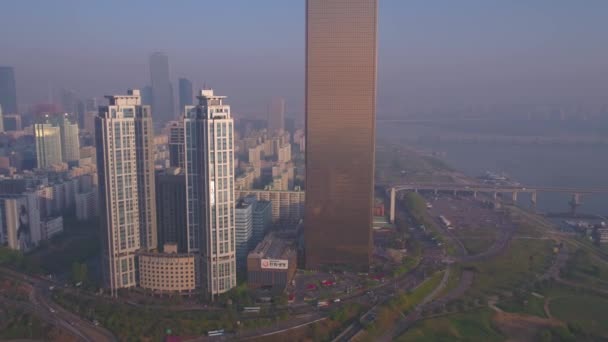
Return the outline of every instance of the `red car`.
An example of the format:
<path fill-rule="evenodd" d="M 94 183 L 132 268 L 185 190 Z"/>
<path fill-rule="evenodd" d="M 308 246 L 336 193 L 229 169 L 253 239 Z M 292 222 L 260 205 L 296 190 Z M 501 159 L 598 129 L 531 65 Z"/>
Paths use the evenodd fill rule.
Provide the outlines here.
<path fill-rule="evenodd" d="M 316 285 L 311 283 L 312 284 L 308 284 L 306 287 L 307 290 L 316 290 L 317 288 L 317 286 Z"/>
<path fill-rule="evenodd" d="M 373 279 L 378 281 L 382 281 L 383 277 L 384 279 L 384 274 L 378 274 L 372 277 Z"/>
<path fill-rule="evenodd" d="M 322 285 L 327 287 L 335 285 L 334 281 L 328 280 L 323 280 L 321 283 Z"/>

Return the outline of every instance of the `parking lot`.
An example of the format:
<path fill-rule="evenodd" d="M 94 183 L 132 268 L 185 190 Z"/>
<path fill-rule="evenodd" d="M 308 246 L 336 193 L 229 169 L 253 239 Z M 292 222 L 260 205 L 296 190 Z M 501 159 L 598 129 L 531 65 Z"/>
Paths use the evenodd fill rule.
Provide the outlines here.
<path fill-rule="evenodd" d="M 429 213 L 442 229 L 446 230 L 461 242 L 469 255 L 473 255 L 481 253 L 487 250 L 507 233 L 515 229 L 515 225 L 511 222 L 502 210 L 493 209 L 493 206 L 486 201 L 467 196 L 462 196 L 442 195 L 437 196 L 433 195 L 425 196 L 429 204 Z M 440 217 L 443 216 L 450 224 L 449 228 Z"/>

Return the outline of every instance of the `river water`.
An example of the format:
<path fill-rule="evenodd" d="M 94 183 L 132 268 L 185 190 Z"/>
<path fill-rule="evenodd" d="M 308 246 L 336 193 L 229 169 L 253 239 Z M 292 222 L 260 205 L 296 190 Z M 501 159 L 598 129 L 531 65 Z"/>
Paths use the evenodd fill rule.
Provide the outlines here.
<path fill-rule="evenodd" d="M 433 127 L 416 125 L 390 124 L 379 122 L 377 126 L 377 136 L 382 139 L 409 145 L 424 151 L 435 152 L 451 166 L 469 176 L 474 177 L 482 175 L 487 171 L 504 174 L 525 186 L 570 187 L 587 189 L 600 188 L 608 188 L 608 145 L 548 145 L 509 143 L 455 143 L 439 142 L 425 138 L 435 135 L 441 135 L 446 127 Z M 568 212 L 571 194 L 539 193 L 537 208 L 544 212 Z M 606 195 L 584 195 L 579 212 L 600 215 L 608 215 L 608 194 Z M 522 195 L 518 202 L 522 205 L 528 205 L 530 198 Z"/>

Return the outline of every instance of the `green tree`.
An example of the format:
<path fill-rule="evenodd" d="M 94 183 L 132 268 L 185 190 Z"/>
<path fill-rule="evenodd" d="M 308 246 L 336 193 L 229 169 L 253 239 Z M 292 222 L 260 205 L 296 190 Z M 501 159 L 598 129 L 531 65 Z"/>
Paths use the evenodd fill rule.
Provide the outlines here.
<path fill-rule="evenodd" d="M 552 334 L 550 330 L 545 330 L 541 332 L 540 337 L 540 341 L 545 342 L 551 342 L 552 340 Z"/>
<path fill-rule="evenodd" d="M 75 283 L 85 283 L 87 280 L 87 275 L 88 271 L 87 266 L 86 264 L 77 262 L 73 262 L 72 265 L 72 281 Z"/>

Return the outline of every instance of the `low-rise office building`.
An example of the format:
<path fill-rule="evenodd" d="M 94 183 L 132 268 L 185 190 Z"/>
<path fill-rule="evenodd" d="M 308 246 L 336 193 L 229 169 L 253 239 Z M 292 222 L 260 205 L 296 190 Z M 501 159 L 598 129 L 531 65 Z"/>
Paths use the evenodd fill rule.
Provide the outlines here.
<path fill-rule="evenodd" d="M 297 264 L 297 254 L 295 249 L 290 241 L 279 238 L 272 234 L 270 234 L 261 242 L 256 247 L 253 251 L 249 253 L 247 260 L 247 277 L 248 286 L 252 288 L 263 288 L 284 289 L 295 276 Z"/>
<path fill-rule="evenodd" d="M 141 253 L 138 255 L 139 263 L 139 281 L 140 287 L 160 293 L 183 292 L 189 292 L 195 290 L 195 256 L 192 254 L 177 253 L 177 244 L 173 243 L 164 245 L 164 253 L 150 252 Z"/>

